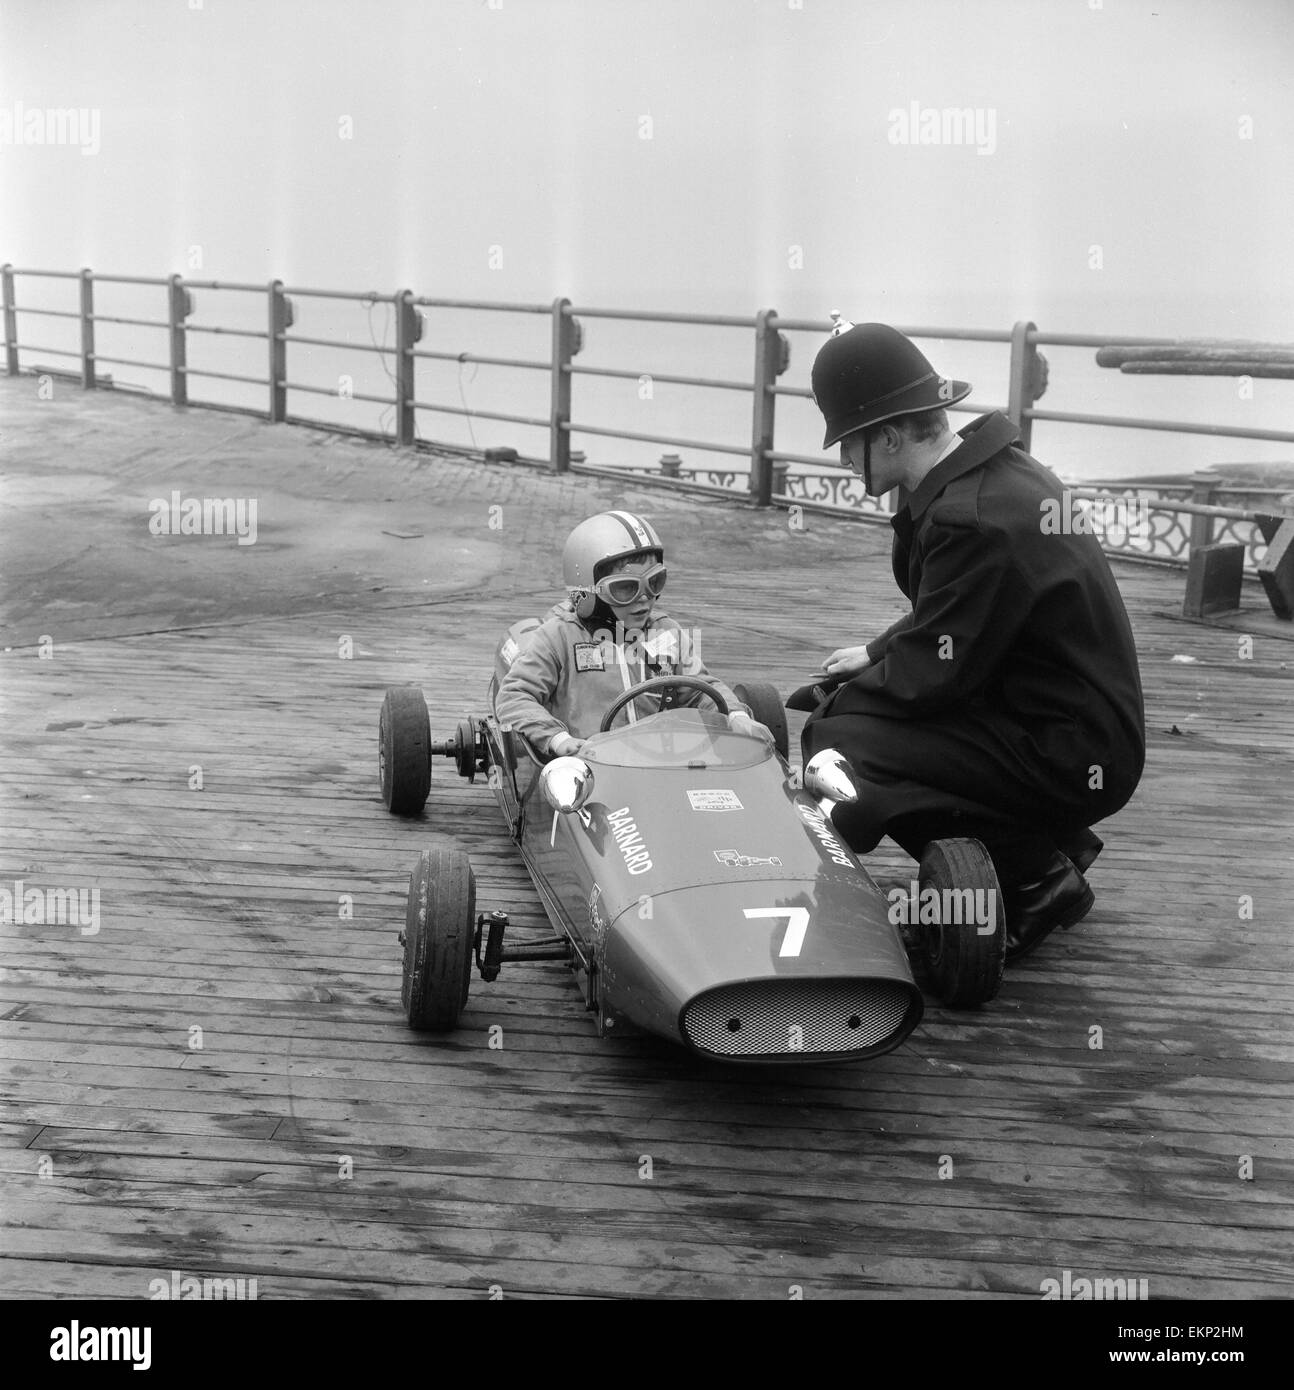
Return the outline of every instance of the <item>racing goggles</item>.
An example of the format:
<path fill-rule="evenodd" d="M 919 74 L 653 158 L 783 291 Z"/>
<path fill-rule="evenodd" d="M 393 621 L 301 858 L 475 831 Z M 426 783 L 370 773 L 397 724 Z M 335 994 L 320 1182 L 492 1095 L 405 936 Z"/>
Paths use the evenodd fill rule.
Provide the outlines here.
<path fill-rule="evenodd" d="M 593 586 L 594 593 L 604 601 L 623 607 L 635 602 L 645 593 L 654 599 L 663 593 L 668 572 L 664 563 L 657 563 L 641 575 L 617 574 L 599 580 Z"/>

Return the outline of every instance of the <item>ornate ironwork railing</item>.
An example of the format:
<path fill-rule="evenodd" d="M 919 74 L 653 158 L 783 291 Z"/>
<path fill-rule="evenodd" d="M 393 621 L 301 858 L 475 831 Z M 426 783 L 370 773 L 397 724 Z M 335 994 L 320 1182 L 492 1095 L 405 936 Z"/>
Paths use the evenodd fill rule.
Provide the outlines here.
<path fill-rule="evenodd" d="M 1098 488 L 1073 488 L 1072 497 L 1084 505 L 1085 521 L 1110 555 L 1187 566 L 1201 516 L 1213 522 L 1208 541 L 1240 543 L 1246 547 L 1245 568 L 1253 573 L 1268 548 L 1255 515 L 1277 516 L 1290 511 L 1281 489 L 1224 488 L 1218 475 L 1200 474 L 1194 484 L 1112 484 Z M 860 479 L 849 471 L 787 473 L 773 493 L 776 503 L 852 513 L 871 519 L 888 520 L 892 514 L 892 494 L 878 499 L 866 493 Z M 745 495 L 747 474 L 727 470 L 681 467 L 659 470 L 635 467 L 635 475 L 693 480 L 709 488 L 721 488 Z M 1209 501 L 1199 503 L 1202 488 Z"/>

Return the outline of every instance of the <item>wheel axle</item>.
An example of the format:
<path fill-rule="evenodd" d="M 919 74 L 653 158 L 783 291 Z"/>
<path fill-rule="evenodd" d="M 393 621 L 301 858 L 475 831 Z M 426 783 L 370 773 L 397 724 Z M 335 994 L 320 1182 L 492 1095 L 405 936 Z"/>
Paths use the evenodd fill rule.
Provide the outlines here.
<path fill-rule="evenodd" d="M 572 953 L 571 945 L 564 937 L 552 936 L 515 945 L 504 946 L 504 935 L 509 923 L 508 913 L 496 911 L 478 914 L 474 944 L 476 962 L 479 974 L 484 981 L 491 982 L 497 978 L 503 962 L 554 960 L 569 961 Z"/>

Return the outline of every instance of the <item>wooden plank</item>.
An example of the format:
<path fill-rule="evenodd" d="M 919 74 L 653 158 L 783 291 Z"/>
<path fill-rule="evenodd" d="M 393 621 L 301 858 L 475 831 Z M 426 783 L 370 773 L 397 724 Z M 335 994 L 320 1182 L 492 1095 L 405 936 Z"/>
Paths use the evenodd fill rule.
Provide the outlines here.
<path fill-rule="evenodd" d="M 136 1300 L 153 1297 L 153 1280 L 162 1278 L 167 1297 L 172 1286 L 173 1267 L 151 1267 L 47 1258 L 39 1255 L 24 1259 L 9 1257 L 0 1262 L 0 1299 Z M 313 1300 L 425 1299 L 430 1291 L 423 1285 L 401 1286 L 390 1281 L 354 1280 L 302 1274 L 276 1276 L 269 1287 L 262 1279 L 254 1286 L 247 1280 L 242 1292 L 249 1297 L 254 1288 L 256 1299 Z M 175 1271 L 174 1287 L 185 1290 L 181 1280 L 190 1277 L 225 1278 L 225 1271 L 205 1263 Z M 455 1300 L 488 1297 L 488 1289 L 443 1287 L 434 1291 L 438 1300 Z"/>
<path fill-rule="evenodd" d="M 538 1208 L 527 1218 L 516 1206 L 499 1213 L 495 1204 L 480 1204 L 462 1215 L 463 1224 L 438 1224 L 439 1204 L 424 1200 L 410 1206 L 401 1220 L 380 1221 L 346 1213 L 350 1189 L 341 1189 L 318 1213 L 292 1212 L 268 1219 L 253 1212 L 221 1211 L 190 1205 L 178 1224 L 170 1220 L 176 1208 L 135 1204 L 127 1208 L 16 1202 L 14 1216 L 25 1223 L 14 1232 L 14 1251 L 23 1256 L 68 1234 L 87 1241 L 88 1248 L 114 1238 L 173 1257 L 176 1246 L 198 1237 L 214 1247 L 211 1252 L 233 1269 L 322 1268 L 370 1278 L 380 1274 L 384 1258 L 397 1268 L 408 1260 L 448 1265 L 458 1277 L 504 1282 L 507 1276 L 490 1270 L 562 1263 L 562 1279 L 547 1288 L 572 1293 L 591 1286 L 604 1292 L 656 1296 L 680 1289 L 673 1269 L 685 1258 L 690 1275 L 711 1287 L 743 1268 L 766 1296 L 774 1279 L 786 1290 L 786 1269 L 813 1267 L 820 1282 L 847 1288 L 859 1269 L 855 1251 L 835 1248 L 819 1225 L 806 1232 L 782 1232 L 770 1221 L 771 1234 L 787 1236 L 784 1248 L 814 1244 L 812 1265 L 784 1259 L 752 1203 L 749 1224 L 734 1220 L 733 1239 L 719 1239 L 687 1219 L 670 1230 L 668 1198 L 654 1217 L 635 1222 L 608 1220 L 606 1241 L 584 1226 L 568 1229 L 572 1220 L 558 1208 Z M 1049 1216 L 1047 1236 L 1021 1240 L 1014 1228 L 1031 1217 L 996 1212 L 1000 1225 L 988 1224 L 960 1235 L 961 1258 L 990 1259 L 1007 1287 L 1039 1289 L 1039 1277 L 1060 1267 L 1137 1270 L 1157 1281 L 1181 1279 L 1180 1250 L 1169 1227 L 1158 1224 L 1097 1239 L 1067 1233 L 1082 1221 Z M 907 1256 L 936 1257 L 948 1232 L 920 1206 L 891 1207 L 861 1216 L 854 1231 L 862 1250 L 879 1246 Z M 1251 1251 L 1209 1251 L 1224 1278 L 1289 1282 L 1287 1245 L 1260 1231 Z M 344 1247 L 337 1243 L 335 1221 L 344 1217 L 349 1235 Z M 1152 1249 L 1141 1242 L 1151 1230 L 1166 1243 Z M 218 1203 L 222 1192 L 208 1187 L 200 1195 Z"/>
<path fill-rule="evenodd" d="M 213 1132 L 181 1140 L 173 1131 L 46 1128 L 24 1151 L 0 1149 L 0 1169 L 14 1175 L 15 1191 L 25 1182 L 60 1193 L 79 1183 L 93 1196 L 92 1178 L 110 1177 L 149 1183 L 167 1181 L 245 1190 L 251 1172 L 257 1195 L 282 1185 L 312 1189 L 321 1181 L 339 1181 L 340 1152 L 352 1161 L 355 1190 L 389 1193 L 390 1187 L 434 1180 L 442 1195 L 452 1190 L 501 1201 L 553 1199 L 566 1187 L 582 1212 L 596 1199 L 593 1188 L 610 1190 L 612 1204 L 637 1203 L 623 1188 L 648 1195 L 667 1187 L 703 1204 L 711 1198 L 699 1175 L 714 1181 L 728 1174 L 728 1190 L 765 1196 L 769 1215 L 798 1212 L 798 1195 L 824 1202 L 917 1202 L 927 1205 L 1034 1206 L 1105 1218 L 1111 1191 L 1131 1190 L 1089 1149 L 1080 1162 L 1062 1163 L 1033 1141 L 957 1136 L 956 1182 L 939 1179 L 939 1165 L 914 1142 L 870 1163 L 866 1195 L 846 1193 L 841 1185 L 854 1167 L 845 1137 L 814 1130 L 801 1146 L 788 1134 L 752 1132 L 750 1142 L 762 1145 L 757 1158 L 736 1152 L 732 1134 L 658 1136 L 651 1181 L 641 1181 L 635 1146 L 568 1131 L 513 1136 L 491 1155 L 479 1155 L 466 1132 L 399 1126 L 399 1137 L 378 1123 L 377 1137 L 339 1149 L 312 1126 L 293 1121 L 278 1125 L 270 1139 Z M 1166 1155 L 1145 1174 L 1137 1220 L 1192 1224 L 1174 1198 L 1179 1179 L 1217 1215 L 1225 1207 L 1236 1222 L 1286 1230 L 1290 1219 L 1288 1166 L 1264 1157 L 1262 1181 L 1240 1182 L 1217 1161 L 1205 1163 L 1198 1174 L 1174 1173 Z M 39 1175 L 38 1158 L 48 1158 L 54 1184 Z M 796 1173 L 795 1199 L 786 1194 L 786 1174 Z M 798 1158 L 811 1143 L 812 1157 Z"/>

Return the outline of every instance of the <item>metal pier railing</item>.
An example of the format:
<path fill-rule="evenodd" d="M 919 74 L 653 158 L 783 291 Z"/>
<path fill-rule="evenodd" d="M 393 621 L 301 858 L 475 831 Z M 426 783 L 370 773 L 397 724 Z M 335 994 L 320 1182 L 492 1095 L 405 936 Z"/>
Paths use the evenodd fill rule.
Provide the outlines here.
<path fill-rule="evenodd" d="M 418 411 L 480 418 L 548 431 L 547 467 L 622 477 L 627 470 L 590 465 L 572 444 L 573 437 L 605 437 L 731 456 L 744 464 L 730 468 L 685 468 L 676 453 L 665 453 L 658 470 L 631 469 L 637 479 L 707 495 L 740 493 L 758 505 L 818 510 L 872 520 L 888 519 L 895 499 L 867 497 L 853 475 L 824 465 L 822 458 L 776 448 L 777 405 L 782 398 L 812 398 L 807 388 L 781 382 L 790 362 L 790 335 L 829 333 L 830 320 L 782 318 L 771 308 L 747 317 L 574 306 L 564 297 L 545 304 L 415 296 L 412 290 L 351 291 L 182 277 L 145 277 L 19 268 L 6 264 L 1 269 L 6 371 L 15 376 L 35 359 L 61 356 L 78 364 L 68 373 L 88 390 L 105 383 L 102 367 L 123 365 L 165 372 L 174 404 L 239 409 L 195 398 L 190 388 L 204 378 L 264 389 L 266 409 L 248 411 L 269 421 L 342 430 L 338 425 L 289 412 L 289 393 L 364 401 L 393 410 L 392 443 L 415 445 Z M 1135 373 L 1225 372 L 1294 377 L 1294 350 L 1279 345 L 1189 342 L 1159 338 L 1041 332 L 1033 322 L 1022 321 L 1005 330 L 899 324 L 910 337 L 998 344 L 1009 350 L 1006 403 L 961 402 L 950 410 L 972 414 L 1000 408 L 1017 422 L 1027 449 L 1035 421 L 1294 443 L 1294 432 L 1213 423 L 1040 409 L 1049 369 L 1039 348 L 1096 349 L 1098 362 Z M 1222 540 L 1245 545 L 1245 568 L 1253 573 L 1264 555 L 1271 518 L 1290 511 L 1277 490 L 1229 487 L 1220 475 L 1202 471 L 1188 484 L 1112 484 L 1072 489 L 1074 500 L 1087 502 L 1091 523 L 1110 553 L 1185 566 L 1196 548 Z M 751 398 L 750 441 L 700 439 L 601 425 L 572 417 L 577 377 L 661 382 L 720 392 L 746 392 Z M 583 321 L 594 319 L 715 328 L 751 335 L 753 350 L 752 376 L 744 380 L 579 365 Z M 547 416 L 474 409 L 418 398 L 417 365 L 421 359 L 545 373 L 550 378 Z M 421 348 L 424 308 L 548 318 L 551 346 L 547 358 L 440 351 Z M 394 356 L 390 395 L 323 386 L 289 377 L 289 348 L 301 346 Z M 389 305 L 394 314 L 395 346 L 294 333 L 295 301 L 309 299 Z M 192 334 L 265 343 L 264 373 L 191 366 L 186 348 Z M 196 321 L 196 290 L 216 296 L 264 296 L 266 325 L 262 330 Z M 165 334 L 164 360 L 112 357 L 95 349 L 98 323 L 146 328 Z M 148 318 L 95 312 L 96 284 L 155 287 L 164 303 L 164 315 Z M 75 281 L 77 307 L 49 308 L 20 303 L 15 289 L 20 277 Z M 77 321 L 78 348 L 46 346 L 19 333 L 19 315 Z"/>

